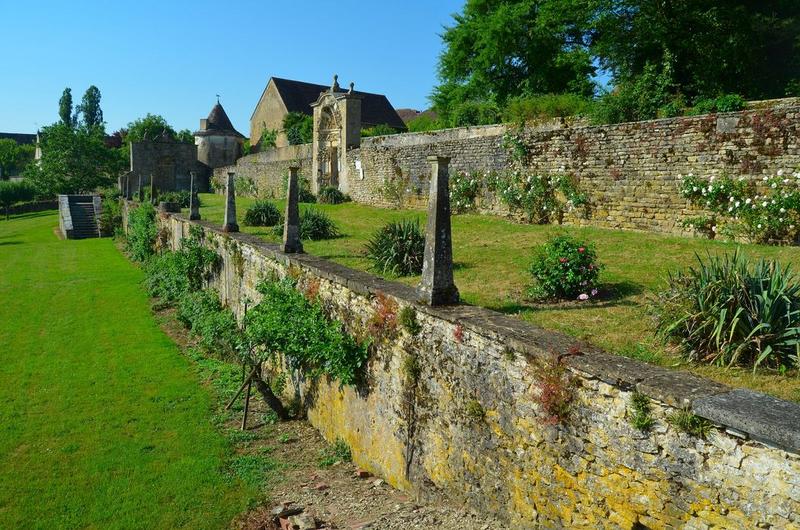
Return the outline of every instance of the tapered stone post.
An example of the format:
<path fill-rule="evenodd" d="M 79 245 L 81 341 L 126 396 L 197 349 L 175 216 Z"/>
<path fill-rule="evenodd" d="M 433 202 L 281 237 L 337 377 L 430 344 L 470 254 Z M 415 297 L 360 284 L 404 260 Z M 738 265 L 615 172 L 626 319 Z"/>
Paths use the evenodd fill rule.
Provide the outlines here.
<path fill-rule="evenodd" d="M 432 172 L 429 199 L 422 277 L 418 290 L 419 300 L 431 306 L 454 304 L 459 302 L 459 293 L 453 281 L 452 244 L 449 193 L 449 157 L 428 156 L 428 160 L 431 164 Z"/>
<path fill-rule="evenodd" d="M 285 253 L 303 253 L 303 247 L 300 238 L 299 199 L 298 167 L 289 167 L 289 173 L 284 221 L 283 242 L 280 249 Z"/>
<path fill-rule="evenodd" d="M 199 210 L 199 204 L 196 187 L 195 186 L 195 174 L 192 170 L 190 173 L 190 185 L 189 208 L 190 212 L 189 217 L 190 220 L 200 220 L 201 218 Z"/>
<path fill-rule="evenodd" d="M 234 172 L 228 172 L 228 175 L 226 187 L 226 202 L 225 209 L 224 224 L 222 228 L 223 232 L 238 232 L 239 228 L 236 217 L 236 212 Z"/>
<path fill-rule="evenodd" d="M 158 189 L 155 185 L 155 177 L 152 173 L 150 176 L 150 196 L 151 204 L 157 207 L 158 201 Z"/>
<path fill-rule="evenodd" d="M 123 195 L 126 200 L 130 200 L 132 196 L 131 195 L 131 177 L 130 173 L 129 173 L 124 176 L 124 188 L 122 191 Z"/>
<path fill-rule="evenodd" d="M 144 200 L 144 192 L 142 184 L 142 179 L 141 174 L 137 174 L 137 193 L 139 202 L 142 203 Z"/>

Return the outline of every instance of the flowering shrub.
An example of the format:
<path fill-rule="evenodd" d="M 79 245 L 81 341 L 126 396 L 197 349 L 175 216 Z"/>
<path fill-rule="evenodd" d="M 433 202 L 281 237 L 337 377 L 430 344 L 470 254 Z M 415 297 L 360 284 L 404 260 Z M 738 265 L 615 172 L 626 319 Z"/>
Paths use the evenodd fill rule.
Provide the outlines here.
<path fill-rule="evenodd" d="M 691 175 L 681 179 L 680 192 L 695 205 L 711 211 L 715 216 L 711 219 L 711 233 L 723 232 L 732 237 L 743 235 L 755 242 L 788 241 L 796 241 L 800 231 L 800 172 L 789 175 L 780 170 L 775 176 L 766 176 L 758 183 L 746 181 L 743 177 L 735 180 L 727 176 L 705 179 Z"/>
<path fill-rule="evenodd" d="M 586 300 L 598 294 L 597 283 L 601 267 L 597 262 L 597 256 L 592 246 L 575 240 L 565 235 L 561 235 L 552 238 L 541 247 L 534 259 L 530 269 L 535 283 L 529 290 L 529 296 L 538 299 L 556 298 Z"/>
<path fill-rule="evenodd" d="M 587 203 L 586 194 L 580 193 L 573 178 L 568 175 L 547 176 L 530 174 L 520 170 L 515 170 L 502 174 L 493 174 L 489 184 L 489 189 L 495 192 L 498 198 L 513 211 L 521 211 L 526 214 L 529 222 L 544 224 L 554 220 L 561 222 L 564 213 Z"/>
<path fill-rule="evenodd" d="M 462 213 L 474 209 L 476 200 L 480 192 L 482 180 L 480 174 L 476 172 L 470 173 L 461 171 L 454 174 L 450 180 L 450 196 L 451 210 L 455 213 Z"/>

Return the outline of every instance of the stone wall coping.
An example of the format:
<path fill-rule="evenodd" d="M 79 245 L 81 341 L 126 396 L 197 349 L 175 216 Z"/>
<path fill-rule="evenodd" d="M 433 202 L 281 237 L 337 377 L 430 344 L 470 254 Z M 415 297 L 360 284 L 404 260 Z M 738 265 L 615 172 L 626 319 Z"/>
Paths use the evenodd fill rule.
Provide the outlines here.
<path fill-rule="evenodd" d="M 783 400 L 750 390 L 732 388 L 686 372 L 659 367 L 605 352 L 595 346 L 555 331 L 545 330 L 524 321 L 482 307 L 467 305 L 432 307 L 418 303 L 415 287 L 387 280 L 366 272 L 355 270 L 311 254 L 283 254 L 276 244 L 268 243 L 253 235 L 242 233 L 223 233 L 221 227 L 206 221 L 191 221 L 179 214 L 166 214 L 184 222 L 198 224 L 219 236 L 227 237 L 255 248 L 267 257 L 285 265 L 299 266 L 312 274 L 344 286 L 363 297 L 381 293 L 388 295 L 424 314 L 461 326 L 466 330 L 505 344 L 511 349 L 524 355 L 534 363 L 551 360 L 553 354 L 561 355 L 569 367 L 590 379 L 596 379 L 626 390 L 634 389 L 656 400 L 676 408 L 686 408 L 714 423 L 748 435 L 756 440 L 800 455 L 800 404 Z"/>

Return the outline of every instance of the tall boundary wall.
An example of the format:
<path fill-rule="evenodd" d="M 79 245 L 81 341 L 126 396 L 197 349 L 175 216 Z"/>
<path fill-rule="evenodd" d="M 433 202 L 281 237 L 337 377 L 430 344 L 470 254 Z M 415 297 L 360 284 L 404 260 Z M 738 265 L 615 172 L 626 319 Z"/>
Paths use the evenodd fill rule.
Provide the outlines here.
<path fill-rule="evenodd" d="M 299 166 L 301 177 L 310 177 L 312 166 L 312 144 L 304 144 L 271 149 L 251 155 L 240 158 L 234 166 L 225 166 L 214 169 L 212 182 L 215 189 L 223 193 L 228 171 L 236 172 L 237 193 L 246 195 L 270 198 L 281 198 L 285 193 L 285 179 L 288 174 L 288 168 L 293 165 Z"/>
<path fill-rule="evenodd" d="M 748 390 L 734 389 L 697 377 L 608 354 L 576 340 L 480 307 L 464 306 L 433 308 L 417 304 L 414 289 L 310 255 L 285 255 L 275 246 L 248 234 L 225 234 L 207 222 L 190 222 L 179 215 L 160 214 L 159 229 L 171 248 L 178 248 L 193 224 L 203 227 L 203 242 L 222 256 L 222 267 L 209 284 L 239 316 L 245 299 L 260 300 L 256 285 L 265 277 L 294 277 L 300 291 L 316 290 L 323 307 L 352 333 L 369 326 L 381 298 L 415 310 L 422 330 L 414 336 L 401 329 L 396 338 L 380 340 L 365 369 L 364 385 L 346 386 L 324 378 L 309 380 L 294 372 L 286 396 L 299 395 L 311 423 L 330 441 L 341 438 L 350 445 L 355 462 L 396 486 L 426 498 L 443 496 L 498 515 L 512 528 L 783 528 L 800 528 L 800 406 Z M 555 354 L 561 355 L 576 384 L 574 408 L 563 424 L 547 425 L 537 400 L 537 379 Z M 706 440 L 678 431 L 665 418 L 684 407 L 714 424 Z M 645 434 L 631 426 L 629 403 L 635 389 L 652 399 L 655 426 Z M 410 355 L 416 359 L 418 378 L 406 369 Z"/>
<path fill-rule="evenodd" d="M 550 175 L 572 174 L 589 198 L 589 207 L 567 214 L 564 220 L 566 224 L 675 233 L 683 233 L 682 220 L 701 214 L 679 192 L 679 175 L 718 176 L 725 174 L 757 181 L 763 176 L 800 167 L 800 105 L 793 99 L 743 111 L 600 126 L 592 126 L 566 120 L 554 120 L 520 130 L 512 126 L 498 125 L 364 138 L 359 148 L 348 151 L 346 174 L 350 195 L 357 202 L 384 207 L 402 206 L 416 208 L 426 205 L 430 179 L 426 156 L 451 156 L 451 170 L 477 174 L 478 178 L 487 172 L 508 170 L 511 160 L 503 137 L 514 136 L 527 152 L 523 170 L 531 174 Z M 235 168 L 245 177 L 258 182 L 258 189 L 272 190 L 279 184 L 275 172 L 286 172 L 289 163 L 277 152 L 269 162 L 259 162 L 261 153 L 240 160 Z M 505 215 L 510 212 L 490 194 L 485 192 L 477 201 L 480 212 Z M 312 153 L 304 145 L 296 158 L 302 163 L 301 174 L 307 177 Z"/>

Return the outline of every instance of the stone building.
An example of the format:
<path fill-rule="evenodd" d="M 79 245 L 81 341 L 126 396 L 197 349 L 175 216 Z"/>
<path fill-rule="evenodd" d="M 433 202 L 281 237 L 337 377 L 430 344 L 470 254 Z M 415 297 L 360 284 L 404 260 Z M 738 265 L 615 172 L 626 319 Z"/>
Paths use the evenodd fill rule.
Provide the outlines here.
<path fill-rule="evenodd" d="M 199 191 L 208 191 L 210 171 L 209 167 L 198 159 L 198 145 L 177 141 L 165 132 L 155 139 L 132 143 L 130 147 L 130 172 L 126 174 L 125 178 L 130 179 L 130 187 L 131 193 L 137 193 L 139 185 L 149 188 L 152 177 L 155 187 L 161 191 L 188 190 L 190 183 L 190 173 L 194 171 Z M 127 181 L 122 179 L 120 186 L 123 191 L 128 187 Z"/>
<path fill-rule="evenodd" d="M 336 92 L 340 91 L 336 76 L 333 85 L 329 86 L 272 77 L 265 88 L 250 118 L 250 137 L 251 145 L 257 144 L 265 130 L 277 130 L 276 148 L 288 146 L 288 140 L 282 130 L 284 117 L 291 112 L 299 112 L 310 116 L 313 115 L 312 104 L 316 103 L 322 93 L 335 87 Z M 384 124 L 399 130 L 406 130 L 405 124 L 389 101 L 384 95 L 361 92 L 354 92 L 362 101 L 359 129 Z"/>
<path fill-rule="evenodd" d="M 242 147 L 245 137 L 235 129 L 221 104 L 218 100 L 206 119 L 200 119 L 200 129 L 194 133 L 198 160 L 210 168 L 215 168 L 235 164 L 236 160 L 242 155 Z"/>

